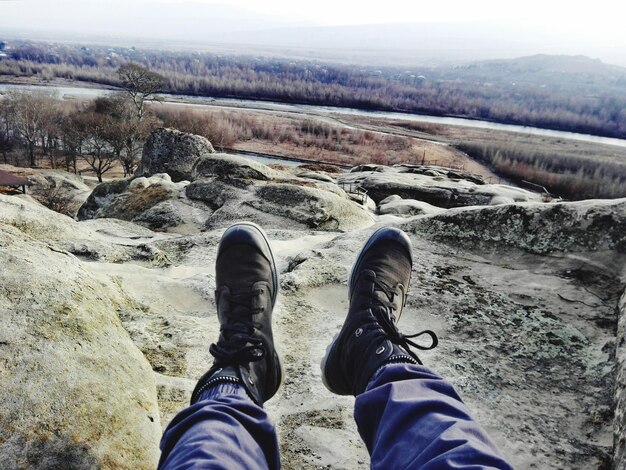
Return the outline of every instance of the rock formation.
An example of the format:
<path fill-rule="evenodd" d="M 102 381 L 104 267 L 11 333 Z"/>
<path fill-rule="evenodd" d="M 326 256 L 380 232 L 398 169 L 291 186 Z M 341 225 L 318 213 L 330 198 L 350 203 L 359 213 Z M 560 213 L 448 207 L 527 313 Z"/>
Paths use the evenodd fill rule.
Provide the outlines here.
<path fill-rule="evenodd" d="M 106 468 L 147 469 L 154 467 L 158 459 L 160 420 L 156 396 L 155 378 L 148 362 L 130 338 L 119 318 L 120 313 L 139 308 L 111 278 L 97 279 L 86 270 L 79 258 L 61 249 L 56 242 L 63 238 L 61 246 L 65 246 L 73 236 L 70 227 L 76 223 L 26 200 L 20 210 L 42 214 L 37 224 L 30 224 L 26 218 L 7 216 L 6 205 L 14 207 L 14 200 L 1 195 L 2 219 L 0 226 L 0 281 L 2 288 L 0 299 L 0 372 L 2 379 L 0 390 L 0 467 L 4 469 L 31 468 L 66 468 L 83 469 Z M 50 222 L 52 232 L 63 226 L 61 234 L 39 230 Z M 81 227 L 79 231 L 85 233 L 90 231 Z"/>
<path fill-rule="evenodd" d="M 362 469 L 370 462 L 351 418 L 353 398 L 330 395 L 320 381 L 319 360 L 343 321 L 347 307 L 346 284 L 349 270 L 364 240 L 381 224 L 394 224 L 408 232 L 414 246 L 413 282 L 399 328 L 406 333 L 434 329 L 441 339 L 439 348 L 419 354 L 423 361 L 451 381 L 516 469 L 623 468 L 625 464 L 626 393 L 624 340 L 626 301 L 623 296 L 625 275 L 626 200 L 542 204 L 540 195 L 502 185 L 487 185 L 469 175 L 445 173 L 445 169 L 369 166 L 340 175 L 276 169 L 240 158 L 206 151 L 167 170 L 187 178 L 176 182 L 158 166 L 146 165 L 135 178 L 97 185 L 81 209 L 79 222 L 46 209 L 27 196 L 0 196 L 0 319 L 0 407 L 0 468 L 48 468 L 72 461 L 72 468 L 151 468 L 158 456 L 158 432 L 187 402 L 196 380 L 211 363 L 207 348 L 220 332 L 213 299 L 215 250 L 223 229 L 235 220 L 253 220 L 265 227 L 277 258 L 282 290 L 275 312 L 275 335 L 287 371 L 284 386 L 266 406 L 279 428 L 284 469 Z M 360 182 L 369 192 L 363 204 L 354 202 L 341 182 Z M 209 148 L 187 135 L 179 137 L 190 148 Z M 160 156 L 175 152 L 162 143 Z"/>
<path fill-rule="evenodd" d="M 104 183 L 96 187 L 78 213 L 79 220 L 95 218 L 117 218 L 135 222 L 152 229 L 187 233 L 190 227 L 195 229 L 224 227 L 243 217 L 260 223 L 271 221 L 273 226 L 312 228 L 323 230 L 350 230 L 374 224 L 374 217 L 366 209 L 353 203 L 346 193 L 329 177 L 313 176 L 311 171 L 300 177 L 290 171 L 275 170 L 267 166 L 239 156 L 207 152 L 189 153 L 187 158 L 163 163 L 161 156 L 177 154 L 176 142 L 185 141 L 185 148 L 198 149 L 206 148 L 208 141 L 200 137 L 184 134 L 168 129 L 160 129 L 155 132 L 146 146 L 139 175 L 144 176 Z M 172 175 L 186 174 L 191 181 L 172 182 Z M 154 173 L 149 169 L 167 169 L 168 173 Z M 159 142 L 157 153 L 154 142 Z"/>
<path fill-rule="evenodd" d="M 393 167 L 386 167 L 379 165 L 364 165 L 354 168 L 351 172 L 338 176 L 339 185 L 357 185 L 366 190 L 368 195 L 377 203 L 390 196 L 396 195 L 406 199 L 412 199 L 422 201 L 441 208 L 449 208 L 466 206 L 498 204 L 504 202 L 516 202 L 541 201 L 541 195 L 507 185 L 491 184 L 486 184 L 478 178 L 459 171 L 438 167 L 401 165 Z"/>
<path fill-rule="evenodd" d="M 194 164 L 201 158 L 215 152 L 214 148 L 206 138 L 184 133 L 174 129 L 161 128 L 153 132 L 148 139 L 144 147 L 137 175 L 151 175 L 159 173 L 168 173 L 175 182 L 186 180 L 190 179 Z"/>

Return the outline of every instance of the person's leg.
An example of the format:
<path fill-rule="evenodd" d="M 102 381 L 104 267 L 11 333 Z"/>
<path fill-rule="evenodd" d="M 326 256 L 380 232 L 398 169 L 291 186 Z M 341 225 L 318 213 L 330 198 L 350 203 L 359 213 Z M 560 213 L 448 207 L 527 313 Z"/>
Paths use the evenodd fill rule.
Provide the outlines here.
<path fill-rule="evenodd" d="M 207 390 L 200 395 L 198 401 L 178 414 L 170 424 L 164 434 L 161 443 L 161 456 L 159 468 L 168 469 L 181 469 L 197 467 L 209 469 L 278 469 L 280 465 L 278 445 L 274 426 L 263 409 L 252 401 L 241 386 L 234 384 L 221 384 Z"/>
<path fill-rule="evenodd" d="M 362 438 L 370 453 L 372 468 L 386 469 L 391 468 L 398 469 L 413 468 L 426 470 L 447 468 L 480 469 L 486 468 L 507 469 L 512 468 L 502 457 L 485 432 L 470 415 L 469 411 L 453 387 L 439 376 L 423 366 L 406 363 L 385 365 L 377 371 L 363 393 L 356 397 L 354 417 Z"/>
<path fill-rule="evenodd" d="M 162 439 L 160 469 L 208 468 L 213 469 L 275 469 L 280 467 L 276 430 L 261 406 L 277 392 L 282 379 L 282 368 L 274 347 L 271 320 L 279 286 L 276 267 L 265 233 L 254 224 L 235 224 L 225 231 L 219 244 L 216 265 L 216 301 L 220 326 L 220 335 L 217 343 L 211 345 L 210 352 L 215 358 L 213 365 L 199 381 L 191 396 L 191 405 L 177 415 L 167 428 Z"/>
<path fill-rule="evenodd" d="M 462 468 L 467 469 L 492 468 L 512 468 L 502 458 L 483 430 L 470 416 L 467 409 L 451 385 L 424 367 L 411 348 L 430 349 L 437 345 L 437 336 L 428 330 L 416 335 L 406 336 L 399 332 L 396 324 L 404 307 L 412 269 L 412 249 L 410 241 L 404 232 L 393 228 L 382 228 L 375 232 L 366 243 L 358 257 L 348 282 L 350 304 L 348 314 L 340 332 L 330 345 L 322 364 L 322 378 L 327 388 L 336 394 L 356 396 L 355 417 L 361 435 L 370 453 L 372 468 Z M 430 336 L 432 343 L 428 346 L 422 346 L 410 339 L 422 335 Z"/>

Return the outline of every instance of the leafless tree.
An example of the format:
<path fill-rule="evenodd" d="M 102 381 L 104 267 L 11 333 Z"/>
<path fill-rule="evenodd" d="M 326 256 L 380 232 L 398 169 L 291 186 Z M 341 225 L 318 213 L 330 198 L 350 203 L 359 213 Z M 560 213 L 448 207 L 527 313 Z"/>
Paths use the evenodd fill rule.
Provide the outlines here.
<path fill-rule="evenodd" d="M 110 96 L 99 98 L 94 102 L 94 109 L 96 113 L 106 116 L 104 134 L 109 146 L 115 157 L 122 165 L 125 177 L 133 174 L 137 166 L 143 143 L 152 129 L 158 126 L 159 122 L 149 110 L 145 111 L 140 121 L 135 120 L 134 105 L 123 94 L 115 94 Z"/>
<path fill-rule="evenodd" d="M 0 152 L 2 152 L 4 164 L 8 163 L 8 152 L 13 148 L 13 139 L 11 133 L 11 125 L 12 121 L 10 115 L 9 101 L 5 99 L 0 99 Z"/>
<path fill-rule="evenodd" d="M 117 73 L 127 94 L 129 95 L 135 108 L 137 122 L 140 122 L 144 115 L 146 102 L 158 100 L 157 94 L 161 89 L 164 83 L 164 77 L 140 65 L 133 63 L 128 63 L 123 65 L 118 69 Z"/>
<path fill-rule="evenodd" d="M 49 93 L 20 90 L 15 90 L 7 93 L 7 98 L 9 105 L 11 119 L 14 131 L 23 141 L 27 151 L 27 155 L 31 166 L 36 166 L 35 148 L 42 134 L 42 130 L 46 119 L 46 110 L 54 98 Z"/>
<path fill-rule="evenodd" d="M 87 137 L 85 141 L 86 146 L 80 156 L 92 169 L 95 172 L 99 182 L 102 182 L 102 175 L 111 169 L 115 161 L 115 155 L 110 149 L 107 139 L 107 127 L 109 124 L 106 116 L 91 111 L 83 114 L 82 119 Z"/>
<path fill-rule="evenodd" d="M 65 159 L 66 171 L 77 173 L 77 158 L 81 155 L 87 139 L 88 138 L 86 128 L 79 112 L 63 116 L 60 124 L 61 130 L 61 137 Z"/>

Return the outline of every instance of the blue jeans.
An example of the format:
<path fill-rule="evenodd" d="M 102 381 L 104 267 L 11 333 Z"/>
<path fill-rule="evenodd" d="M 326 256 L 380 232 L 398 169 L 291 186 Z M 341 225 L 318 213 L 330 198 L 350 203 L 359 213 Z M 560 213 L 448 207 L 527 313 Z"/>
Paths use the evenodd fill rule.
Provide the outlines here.
<path fill-rule="evenodd" d="M 371 467 L 377 469 L 442 469 L 448 468 L 479 469 L 511 469 L 483 430 L 471 417 L 467 408 L 451 385 L 426 367 L 409 364 L 390 364 L 379 369 L 372 378 L 365 392 L 356 397 L 354 416 L 360 434 L 371 456 Z M 207 389 L 198 401 L 178 414 L 166 429 L 161 442 L 160 469 L 280 469 L 279 449 L 274 426 L 263 409 L 252 402 L 241 386 L 226 384 Z"/>

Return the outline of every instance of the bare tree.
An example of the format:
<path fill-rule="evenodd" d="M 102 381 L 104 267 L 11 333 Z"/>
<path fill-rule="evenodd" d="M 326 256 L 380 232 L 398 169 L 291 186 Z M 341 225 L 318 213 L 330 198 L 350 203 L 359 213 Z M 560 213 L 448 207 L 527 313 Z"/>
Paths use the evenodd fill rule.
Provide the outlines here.
<path fill-rule="evenodd" d="M 50 161 L 50 165 L 52 169 L 56 169 L 56 159 L 60 144 L 62 118 L 64 113 L 62 101 L 55 97 L 50 96 L 42 98 L 43 102 L 41 108 L 41 127 L 40 132 L 41 146 L 43 154 L 48 156 Z"/>
<path fill-rule="evenodd" d="M 14 141 L 11 134 L 11 122 L 9 101 L 5 99 L 0 99 L 0 152 L 2 152 L 4 164 L 8 163 L 8 152 L 12 149 Z"/>
<path fill-rule="evenodd" d="M 115 155 L 110 149 L 107 139 L 107 127 L 109 124 L 106 116 L 91 111 L 83 113 L 82 120 L 86 134 L 85 147 L 80 156 L 92 169 L 95 172 L 99 182 L 102 182 L 102 175 L 111 169 L 115 161 Z"/>
<path fill-rule="evenodd" d="M 146 102 L 151 101 L 158 100 L 157 94 L 161 89 L 165 80 L 163 76 L 140 65 L 133 63 L 128 63 L 123 65 L 118 69 L 117 73 L 122 83 L 122 85 L 131 99 L 136 111 L 136 117 L 138 124 L 142 119 L 144 114 Z"/>
<path fill-rule="evenodd" d="M 125 177 L 133 174 L 138 163 L 143 143 L 152 129 L 158 126 L 159 122 L 147 109 L 139 122 L 135 118 L 134 106 L 122 93 L 96 99 L 94 109 L 96 113 L 106 116 L 106 125 L 104 133 L 109 146 L 115 157 L 122 165 Z"/>
<path fill-rule="evenodd" d="M 82 155 L 84 146 L 88 136 L 80 113 L 73 113 L 63 117 L 60 124 L 61 130 L 61 136 L 65 161 L 66 171 L 77 173 L 77 158 Z"/>
<path fill-rule="evenodd" d="M 11 119 L 15 133 L 23 140 L 27 151 L 27 155 L 31 166 L 36 166 L 35 148 L 41 135 L 46 113 L 46 107 L 50 105 L 51 96 L 45 93 L 20 90 L 16 90 L 8 93 L 7 98 L 9 105 Z"/>

